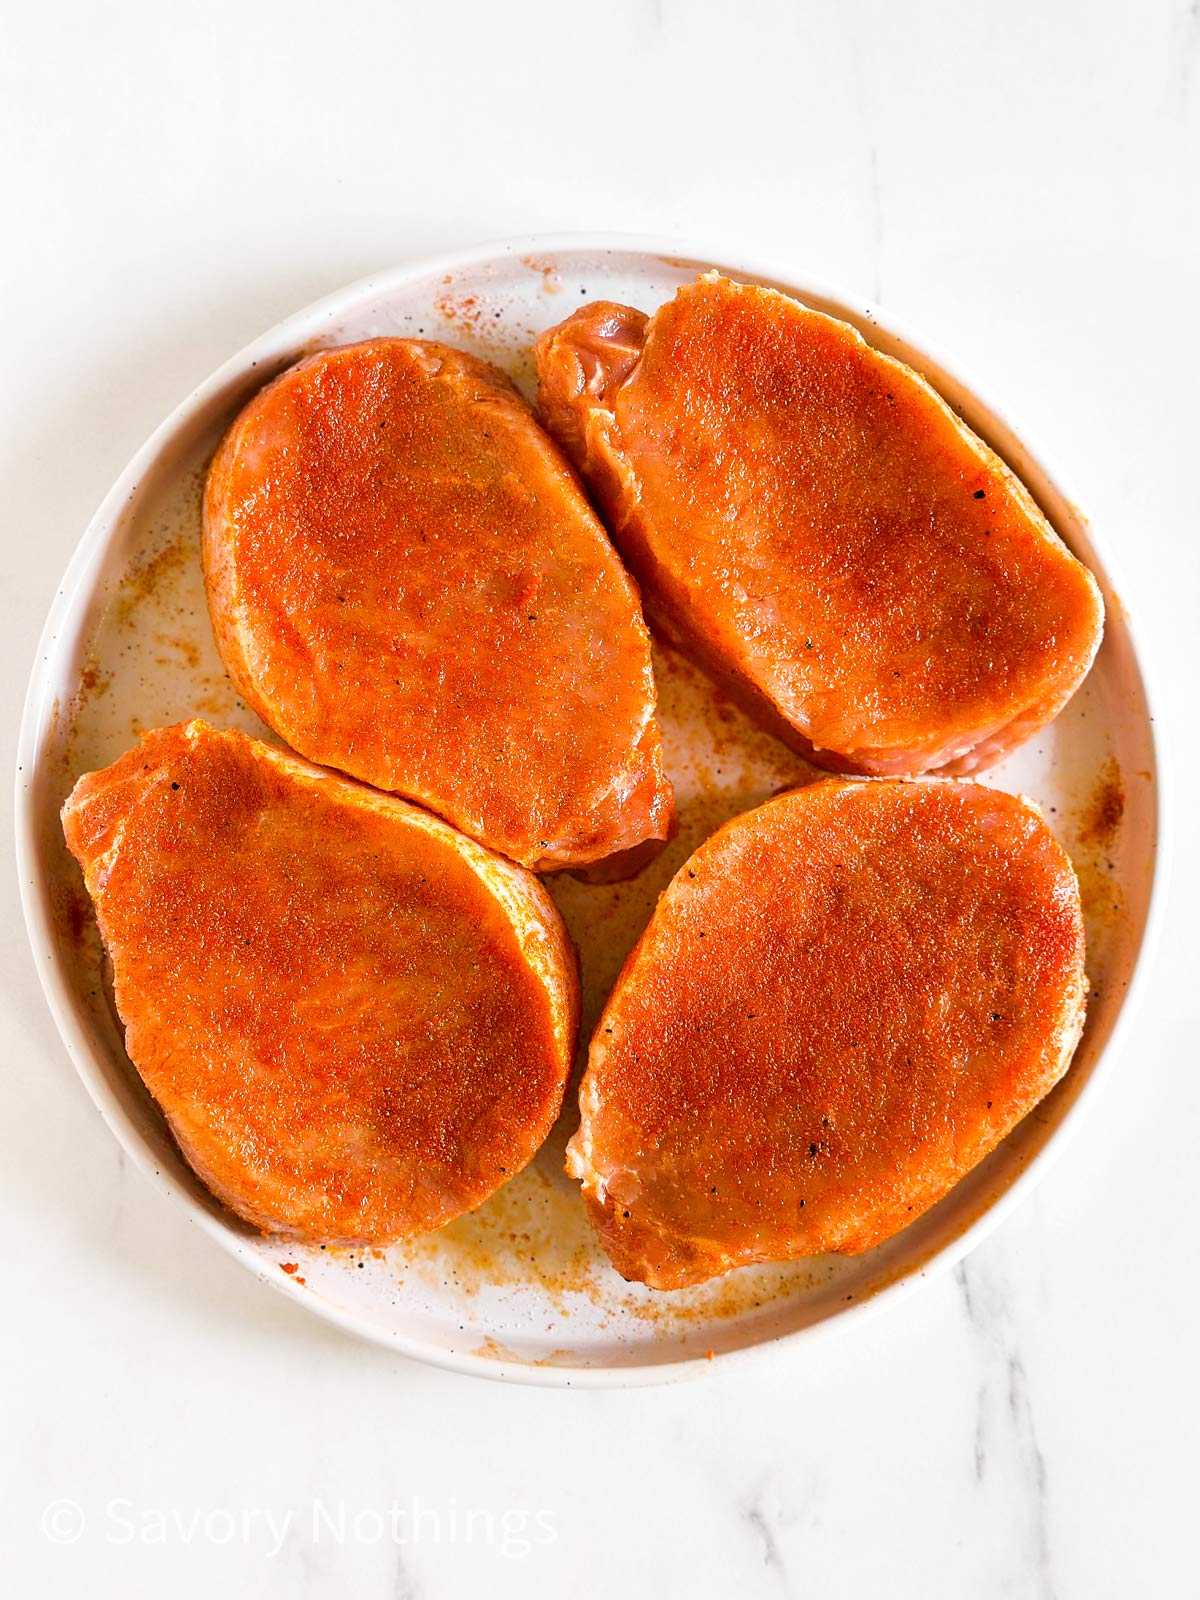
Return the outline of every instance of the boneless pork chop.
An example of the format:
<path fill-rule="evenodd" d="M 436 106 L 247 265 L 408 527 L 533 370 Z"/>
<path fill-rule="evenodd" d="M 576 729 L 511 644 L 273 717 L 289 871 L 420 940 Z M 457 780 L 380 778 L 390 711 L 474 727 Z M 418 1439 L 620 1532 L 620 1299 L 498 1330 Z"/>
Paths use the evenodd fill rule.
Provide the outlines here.
<path fill-rule="evenodd" d="M 712 274 L 685 288 L 650 318 L 624 305 L 589 304 L 540 339 L 537 351 L 541 413 L 593 488 L 619 547 L 642 587 L 649 614 L 803 754 L 836 771 L 887 775 L 971 771 L 991 764 L 1057 714 L 1085 676 L 1100 641 L 1103 608 L 1094 579 L 1059 540 L 1025 489 L 915 371 L 869 347 L 851 327 L 769 289 L 738 284 Z"/>
<path fill-rule="evenodd" d="M 1070 862 L 1035 809 L 1020 799 L 976 785 L 942 780 L 827 781 L 781 796 L 723 826 L 675 876 L 617 982 L 593 1037 L 581 1094 L 582 1124 L 568 1150 L 568 1171 L 581 1180 L 592 1222 L 619 1272 L 660 1289 L 684 1288 L 744 1264 L 827 1252 L 858 1253 L 887 1239 L 935 1203 L 1015 1126 L 1064 1074 L 1082 1028 L 1085 992 L 1083 928 L 1078 888 Z"/>
<path fill-rule="evenodd" d="M 300 754 L 426 805 L 474 838 L 535 869 L 582 866 L 667 837 L 673 804 L 663 769 L 648 641 L 637 593 L 564 459 L 506 377 L 495 368 L 440 343 L 379 339 L 322 352 L 295 365 L 255 397 L 235 421 L 212 463 L 204 504 L 204 560 L 212 623 L 226 667 L 253 710 Z"/>
<path fill-rule="evenodd" d="M 379 1245 L 438 1227 L 482 1201 L 529 1161 L 557 1116 L 572 1061 L 577 1020 L 577 978 L 573 953 L 557 912 L 535 878 L 419 809 L 242 736 L 195 721 L 150 733 L 114 765 L 81 778 L 63 811 L 66 840 L 82 866 L 109 956 L 127 1051 L 192 1167 L 219 1199 L 256 1227 L 311 1242 Z"/>

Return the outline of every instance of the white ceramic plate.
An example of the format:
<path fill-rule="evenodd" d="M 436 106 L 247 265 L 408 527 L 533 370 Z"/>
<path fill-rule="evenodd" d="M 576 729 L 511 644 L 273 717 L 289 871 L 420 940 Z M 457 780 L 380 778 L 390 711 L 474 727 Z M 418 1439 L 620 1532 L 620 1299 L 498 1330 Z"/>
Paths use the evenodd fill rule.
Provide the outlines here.
<path fill-rule="evenodd" d="M 133 1158 L 210 1234 L 264 1281 L 346 1328 L 415 1356 L 459 1370 L 546 1384 L 627 1383 L 675 1377 L 765 1342 L 831 1328 L 959 1257 L 996 1224 L 1049 1161 L 1110 1065 L 1149 928 L 1160 831 L 1158 768 L 1145 688 L 1130 623 L 1085 521 L 1047 471 L 985 401 L 876 310 L 781 274 L 670 242 L 605 238 L 516 240 L 402 268 L 355 285 L 292 317 L 229 362 L 176 410 L 129 465 L 88 528 L 56 596 L 34 666 L 20 740 L 17 804 L 18 853 L 27 922 L 45 992 L 70 1055 L 109 1126 Z M 533 337 L 590 297 L 627 301 L 649 311 L 712 264 L 733 276 L 771 283 L 853 322 L 872 343 L 915 365 L 1027 482 L 1061 535 L 1099 576 L 1108 607 L 1106 639 L 1090 678 L 1060 719 L 986 780 L 1036 797 L 1072 853 L 1084 887 L 1093 991 L 1085 1034 L 1067 1078 L 1009 1139 L 929 1214 L 870 1254 L 747 1269 L 695 1290 L 665 1296 L 619 1280 L 592 1241 L 574 1185 L 560 1172 L 574 1104 L 535 1163 L 479 1211 L 415 1245 L 362 1253 L 307 1250 L 255 1235 L 210 1197 L 187 1168 L 124 1053 L 81 880 L 63 845 L 57 811 L 78 774 L 114 760 L 143 729 L 198 714 L 270 737 L 237 698 L 216 657 L 205 612 L 198 557 L 198 496 L 203 470 L 224 426 L 260 384 L 313 348 L 381 334 L 434 336 L 498 361 L 529 391 Z M 660 714 L 681 816 L 680 835 L 658 863 L 631 884 L 600 887 L 559 876 L 550 883 L 582 951 L 585 1038 L 622 960 L 678 863 L 721 821 L 804 774 L 804 763 L 749 725 L 679 658 L 658 651 Z"/>

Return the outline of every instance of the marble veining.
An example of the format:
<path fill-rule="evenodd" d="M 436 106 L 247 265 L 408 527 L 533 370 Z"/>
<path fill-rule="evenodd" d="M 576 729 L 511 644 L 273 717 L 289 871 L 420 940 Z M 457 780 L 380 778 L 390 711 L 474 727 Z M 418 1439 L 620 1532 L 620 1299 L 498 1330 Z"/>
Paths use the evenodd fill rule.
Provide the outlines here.
<path fill-rule="evenodd" d="M 762 1565 L 777 1577 L 786 1592 L 788 1591 L 788 1573 L 776 1528 L 775 1516 L 768 1507 L 767 1486 L 763 1485 L 749 1496 L 741 1501 L 739 1507 L 741 1517 L 753 1534 L 760 1547 Z"/>
<path fill-rule="evenodd" d="M 1046 1460 L 1039 1442 L 1035 1411 L 1023 1355 L 1011 1284 L 993 1260 L 994 1252 L 983 1251 L 959 1264 L 954 1275 L 975 1349 L 978 1371 L 972 1457 L 975 1481 L 981 1493 L 1003 1492 L 1012 1496 L 1011 1528 L 1020 1535 L 1007 1555 L 1016 1569 L 1014 1592 L 1039 1596 L 1039 1600 L 1054 1600 Z"/>

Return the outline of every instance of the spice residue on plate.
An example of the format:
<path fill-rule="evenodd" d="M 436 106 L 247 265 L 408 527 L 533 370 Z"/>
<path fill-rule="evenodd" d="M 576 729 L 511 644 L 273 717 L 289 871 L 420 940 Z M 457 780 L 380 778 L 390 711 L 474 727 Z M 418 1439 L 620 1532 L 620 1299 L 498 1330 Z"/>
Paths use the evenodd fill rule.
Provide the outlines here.
<path fill-rule="evenodd" d="M 1126 808 L 1126 792 L 1122 773 L 1116 759 L 1110 755 L 1102 762 L 1083 800 L 1065 816 L 1065 840 L 1077 874 L 1088 932 L 1089 966 L 1093 964 L 1096 944 L 1121 916 L 1125 904 L 1123 891 L 1118 878 L 1118 854 L 1121 830 Z"/>
<path fill-rule="evenodd" d="M 1076 838 L 1083 847 L 1093 849 L 1108 849 L 1113 845 L 1125 811 L 1125 790 L 1121 772 L 1115 760 L 1110 756 L 1103 764 L 1076 823 Z"/>
<path fill-rule="evenodd" d="M 170 537 L 149 555 L 131 566 L 122 580 L 116 597 L 114 620 L 121 626 L 129 626 L 140 609 L 148 603 L 159 602 L 164 591 L 192 560 L 192 545 L 189 528 Z"/>
<path fill-rule="evenodd" d="M 529 399 L 536 389 L 536 374 L 532 347 L 537 331 L 527 322 L 516 320 L 512 306 L 500 292 L 490 294 L 478 289 L 457 291 L 453 275 L 447 275 L 434 299 L 434 310 L 448 326 L 438 337 L 480 359 L 493 363 L 504 371 Z"/>
<path fill-rule="evenodd" d="M 533 272 L 541 276 L 543 291 L 548 294 L 557 294 L 562 292 L 562 280 L 558 265 L 554 260 L 528 256 L 522 258 L 522 262 Z"/>

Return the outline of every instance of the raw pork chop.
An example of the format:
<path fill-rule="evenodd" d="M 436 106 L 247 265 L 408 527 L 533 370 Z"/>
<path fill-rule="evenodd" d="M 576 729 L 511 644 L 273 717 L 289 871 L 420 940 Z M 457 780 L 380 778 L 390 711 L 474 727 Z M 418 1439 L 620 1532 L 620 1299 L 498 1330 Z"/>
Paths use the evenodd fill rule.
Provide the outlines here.
<path fill-rule="evenodd" d="M 637 593 L 565 461 L 502 372 L 461 352 L 436 343 L 380 339 L 323 352 L 297 364 L 256 396 L 232 425 L 212 465 L 205 500 L 204 557 L 210 609 L 218 645 L 234 682 L 259 716 L 301 754 L 427 806 L 478 840 L 538 870 L 587 864 L 667 836 L 673 804 L 663 769 L 648 641 Z"/>
<path fill-rule="evenodd" d="M 1057 714 L 1087 673 L 1102 634 L 1102 608 L 1097 584 L 1057 537 L 1023 486 L 914 371 L 869 347 L 852 328 L 769 289 L 736 284 L 713 274 L 683 289 L 651 318 L 619 304 L 591 304 L 542 337 L 538 346 L 539 402 L 548 424 L 585 475 L 639 584 L 650 615 L 799 751 L 835 771 L 899 775 L 931 770 L 966 772 L 991 764 Z"/>
<path fill-rule="evenodd" d="M 660 1289 L 684 1288 L 741 1265 L 831 1251 L 856 1254 L 882 1242 L 935 1203 L 1028 1113 L 1065 1072 L 1082 1027 L 1085 993 L 1083 928 L 1077 883 L 1069 860 L 1035 810 L 1023 801 L 985 787 L 942 780 L 857 782 L 830 779 L 773 800 L 725 825 L 694 854 L 670 884 L 618 981 L 592 1039 L 581 1095 L 582 1125 L 568 1149 L 568 1172 L 581 1180 L 591 1219 L 619 1272 Z"/>
<path fill-rule="evenodd" d="M 436 1228 L 481 1202 L 531 1159 L 556 1117 L 571 1064 L 578 1016 L 574 955 L 557 912 L 536 879 L 422 811 L 247 738 L 193 722 L 152 732 L 110 768 L 82 777 L 63 810 L 67 843 L 81 863 L 113 967 L 116 1005 L 126 1028 L 126 1049 L 193 1169 L 221 1200 L 256 1227 L 310 1242 L 377 1245 Z"/>

